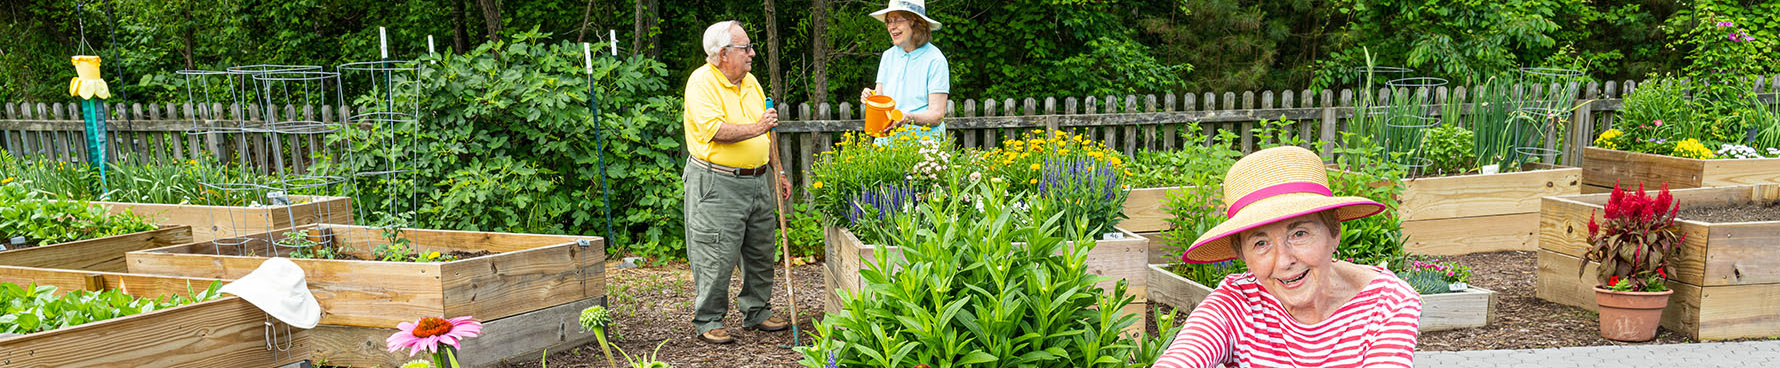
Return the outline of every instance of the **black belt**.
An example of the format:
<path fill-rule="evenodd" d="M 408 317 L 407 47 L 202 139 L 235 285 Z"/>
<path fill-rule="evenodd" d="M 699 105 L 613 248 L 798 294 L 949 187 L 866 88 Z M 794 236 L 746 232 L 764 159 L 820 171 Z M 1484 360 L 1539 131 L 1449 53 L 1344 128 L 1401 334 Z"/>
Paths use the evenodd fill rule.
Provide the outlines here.
<path fill-rule="evenodd" d="M 728 174 L 735 176 L 741 176 L 756 177 L 767 173 L 771 171 L 769 165 L 764 165 L 754 168 L 736 168 L 722 165 L 718 165 L 701 159 L 689 157 L 689 161 L 717 173 Z"/>

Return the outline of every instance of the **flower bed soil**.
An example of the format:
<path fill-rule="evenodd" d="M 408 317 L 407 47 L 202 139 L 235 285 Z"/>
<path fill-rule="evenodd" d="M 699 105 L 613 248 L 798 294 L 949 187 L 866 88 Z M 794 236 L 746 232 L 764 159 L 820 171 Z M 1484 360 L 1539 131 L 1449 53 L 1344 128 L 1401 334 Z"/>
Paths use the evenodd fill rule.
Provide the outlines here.
<path fill-rule="evenodd" d="M 1780 221 L 1780 201 L 1765 203 L 1747 203 L 1732 205 L 1689 208 L 1682 209 L 1679 213 L 1678 218 L 1700 222 L 1711 223 L 1725 223 L 1771 221 Z"/>

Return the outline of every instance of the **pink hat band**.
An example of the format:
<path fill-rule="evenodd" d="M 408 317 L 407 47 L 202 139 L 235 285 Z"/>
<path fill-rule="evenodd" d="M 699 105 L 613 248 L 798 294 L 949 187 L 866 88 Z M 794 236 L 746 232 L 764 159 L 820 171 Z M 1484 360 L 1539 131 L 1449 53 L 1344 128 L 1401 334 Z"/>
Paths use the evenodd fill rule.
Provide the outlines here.
<path fill-rule="evenodd" d="M 1257 201 L 1282 194 L 1305 193 L 1319 194 L 1325 196 L 1334 196 L 1332 190 L 1326 186 L 1311 182 L 1287 182 L 1265 187 L 1245 195 L 1229 205 L 1225 217 L 1233 217 L 1243 208 Z"/>

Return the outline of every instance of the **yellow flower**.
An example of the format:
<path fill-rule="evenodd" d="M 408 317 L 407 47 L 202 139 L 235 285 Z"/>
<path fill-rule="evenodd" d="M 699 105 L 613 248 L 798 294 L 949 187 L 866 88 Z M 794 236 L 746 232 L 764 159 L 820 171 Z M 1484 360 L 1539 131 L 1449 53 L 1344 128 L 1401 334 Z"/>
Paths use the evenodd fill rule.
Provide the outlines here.
<path fill-rule="evenodd" d="M 16 179 L 12 177 L 8 177 L 4 179 L 0 179 L 0 184 L 6 184 L 14 181 Z"/>
<path fill-rule="evenodd" d="M 1035 184 L 1037 183 L 1037 179 L 1035 178 L 1029 180 L 1029 184 Z"/>
<path fill-rule="evenodd" d="M 193 160 L 188 160 L 188 164 L 192 165 L 196 165 L 197 163 L 197 161 Z"/>
<path fill-rule="evenodd" d="M 1065 149 L 1067 148 L 1063 149 L 1059 149 L 1058 151 L 1058 154 L 1062 155 L 1066 155 L 1069 153 L 1069 149 Z"/>
<path fill-rule="evenodd" d="M 1700 159 L 1710 159 L 1715 157 L 1714 152 L 1707 148 L 1696 139 L 1690 138 L 1677 142 L 1675 150 L 1676 156 Z"/>
<path fill-rule="evenodd" d="M 1030 166 L 1030 170 L 1036 171 L 1041 169 L 1041 165 L 1038 163 L 1032 163 Z"/>
<path fill-rule="evenodd" d="M 812 183 L 812 188 L 815 189 L 822 189 L 824 185 L 824 183 L 820 181 L 819 181 Z"/>
<path fill-rule="evenodd" d="M 427 255 L 429 259 L 436 259 L 441 257 L 441 253 L 436 251 L 432 252 L 431 252 Z"/>

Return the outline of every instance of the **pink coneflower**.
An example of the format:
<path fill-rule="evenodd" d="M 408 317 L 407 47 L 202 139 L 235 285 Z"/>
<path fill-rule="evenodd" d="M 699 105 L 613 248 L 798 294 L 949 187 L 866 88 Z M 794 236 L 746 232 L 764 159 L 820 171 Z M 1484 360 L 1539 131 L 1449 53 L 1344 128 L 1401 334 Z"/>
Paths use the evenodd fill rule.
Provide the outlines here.
<path fill-rule="evenodd" d="M 460 340 L 478 336 L 482 330 L 482 326 L 477 319 L 467 316 L 447 319 L 437 317 L 425 317 L 414 323 L 402 322 L 397 325 L 399 331 L 386 339 L 388 351 L 393 352 L 403 348 L 408 348 L 411 356 L 422 350 L 432 353 L 438 351 L 441 343 L 449 345 L 453 348 L 458 348 Z"/>

